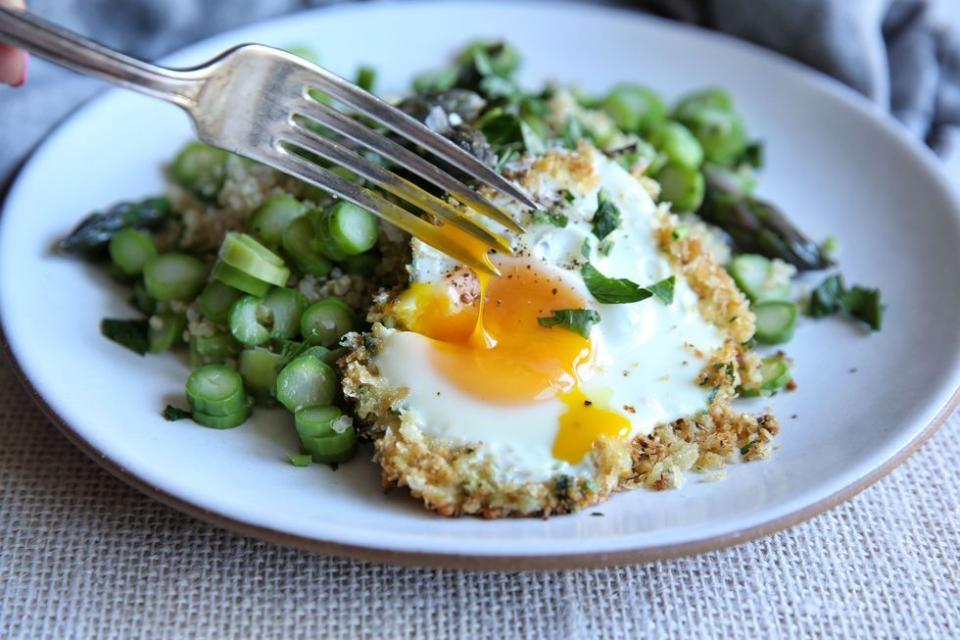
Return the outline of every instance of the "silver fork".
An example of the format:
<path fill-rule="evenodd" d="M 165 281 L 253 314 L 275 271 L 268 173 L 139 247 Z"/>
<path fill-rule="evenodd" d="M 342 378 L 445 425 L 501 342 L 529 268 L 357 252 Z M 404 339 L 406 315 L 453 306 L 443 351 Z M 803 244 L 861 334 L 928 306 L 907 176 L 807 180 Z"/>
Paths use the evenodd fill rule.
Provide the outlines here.
<path fill-rule="evenodd" d="M 533 209 L 537 207 L 520 189 L 461 148 L 385 102 L 336 75 L 287 52 L 260 45 L 241 45 L 196 68 L 176 70 L 145 63 L 110 49 L 29 14 L 0 8 L 0 41 L 30 51 L 52 62 L 179 105 L 190 115 L 200 140 L 262 163 L 317 186 L 369 210 L 471 268 L 497 274 L 485 254 L 491 249 L 510 254 L 510 242 L 465 215 L 464 206 L 517 233 L 524 229 L 484 197 L 421 156 L 311 96 L 311 89 L 327 94 L 357 114 L 366 116 L 477 180 Z M 474 238 L 474 242 L 414 214 L 370 190 L 353 183 L 303 157 L 297 150 L 310 152 L 352 172 L 408 204 L 454 226 Z M 461 206 L 457 207 L 359 155 L 357 145 L 374 152 L 452 195 Z M 315 123 L 337 134 L 336 138 L 319 135 L 309 124 Z"/>

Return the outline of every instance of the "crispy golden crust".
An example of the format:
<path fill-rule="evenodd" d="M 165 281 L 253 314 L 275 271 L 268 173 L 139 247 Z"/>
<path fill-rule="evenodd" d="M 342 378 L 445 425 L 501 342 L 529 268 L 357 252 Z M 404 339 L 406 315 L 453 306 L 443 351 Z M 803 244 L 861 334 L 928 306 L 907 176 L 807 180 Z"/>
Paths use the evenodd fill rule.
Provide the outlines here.
<path fill-rule="evenodd" d="M 704 318 L 728 334 L 730 338 L 739 343 L 745 343 L 752 338 L 755 330 L 753 314 L 750 310 L 748 301 L 729 275 L 705 247 L 703 239 L 695 234 L 684 235 L 678 232 L 677 217 L 662 208 L 658 212 L 660 222 L 657 237 L 659 247 L 681 271 L 700 298 L 700 308 Z"/>

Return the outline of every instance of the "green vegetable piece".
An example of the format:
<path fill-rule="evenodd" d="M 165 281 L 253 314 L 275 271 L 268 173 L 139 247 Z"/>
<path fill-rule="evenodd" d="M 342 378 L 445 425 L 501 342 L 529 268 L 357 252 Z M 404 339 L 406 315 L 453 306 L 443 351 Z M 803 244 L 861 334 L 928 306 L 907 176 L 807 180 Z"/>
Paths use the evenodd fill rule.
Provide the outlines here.
<path fill-rule="evenodd" d="M 878 289 L 865 288 L 858 286 L 853 286 L 844 297 L 843 303 L 845 312 L 854 318 L 864 323 L 874 331 L 879 331 L 882 327 L 882 323 L 884 307 L 881 302 L 881 295 Z"/>
<path fill-rule="evenodd" d="M 308 220 L 312 223 L 313 229 L 313 234 L 310 248 L 313 252 L 333 261 L 338 262 L 346 258 L 347 254 L 332 237 L 330 231 L 330 215 L 333 208 L 329 208 L 325 210 L 315 209 L 307 214 Z"/>
<path fill-rule="evenodd" d="M 457 62 L 462 65 L 472 63 L 477 73 L 481 76 L 495 75 L 504 78 L 509 78 L 520 65 L 521 57 L 516 49 L 502 42 L 477 41 L 467 46 L 457 57 Z"/>
<path fill-rule="evenodd" d="M 305 342 L 310 345 L 319 345 L 327 347 L 337 344 L 342 336 L 356 327 L 356 317 L 352 309 L 340 300 L 332 297 L 315 302 L 304 311 L 301 317 L 301 333 Z"/>
<path fill-rule="evenodd" d="M 309 454 L 296 454 L 288 456 L 288 460 L 293 466 L 300 467 L 304 467 L 309 466 L 313 461 L 313 457 Z"/>
<path fill-rule="evenodd" d="M 141 274 L 147 261 L 156 256 L 157 251 L 151 235 L 145 230 L 130 227 L 117 231 L 111 238 L 109 244 L 109 252 L 114 266 L 122 273 L 127 276 L 137 276 Z"/>
<path fill-rule="evenodd" d="M 772 261 L 762 256 L 753 254 L 742 254 L 732 260 L 729 269 L 730 273 L 738 287 L 753 302 L 758 302 L 774 300 L 789 301 L 791 292 L 789 279 L 777 279 Z"/>
<path fill-rule="evenodd" d="M 714 109 L 703 109 L 680 121 L 693 133 L 701 143 L 706 160 L 724 166 L 731 166 L 742 158 L 748 145 L 746 130 L 739 115 L 731 112 Z"/>
<path fill-rule="evenodd" d="M 143 313 L 148 316 L 153 315 L 157 307 L 157 302 L 147 292 L 142 280 L 138 280 L 133 286 L 131 301 L 134 307 Z"/>
<path fill-rule="evenodd" d="M 241 233 L 231 232 L 226 234 L 218 255 L 218 262 L 225 264 L 255 279 L 278 286 L 284 286 L 289 278 L 290 272 L 283 262 L 282 258 L 257 241 L 251 236 Z"/>
<path fill-rule="evenodd" d="M 313 406 L 297 411 L 295 415 L 295 423 L 302 450 L 312 455 L 314 462 L 325 463 L 336 463 L 348 461 L 354 454 L 356 443 L 356 430 L 349 418 L 345 418 L 336 406 Z"/>
<path fill-rule="evenodd" d="M 208 270 L 206 265 L 199 259 L 191 255 L 175 253 L 169 253 L 154 257 L 145 264 L 143 271 L 144 284 L 147 292 L 151 297 L 159 301 L 191 301 L 202 289 L 207 278 Z"/>
<path fill-rule="evenodd" d="M 230 333 L 221 333 L 210 336 L 191 336 L 189 346 L 191 368 L 209 364 L 221 364 L 237 355 L 240 349 L 240 345 Z"/>
<path fill-rule="evenodd" d="M 163 417 L 168 421 L 176 421 L 184 419 L 188 419 L 192 417 L 191 412 L 179 408 L 173 405 L 167 404 L 162 413 Z"/>
<path fill-rule="evenodd" d="M 222 262 L 217 262 L 214 266 L 212 273 L 213 278 L 217 281 L 243 292 L 259 297 L 264 296 L 271 287 L 270 283 L 256 278 L 233 267 Z"/>
<path fill-rule="evenodd" d="M 170 350 L 183 341 L 183 334 L 186 328 L 186 319 L 183 315 L 172 313 L 166 313 L 152 316 L 148 322 L 148 352 L 153 353 L 158 353 Z"/>
<path fill-rule="evenodd" d="M 355 428 L 351 426 L 345 432 L 325 437 L 301 439 L 301 447 L 310 453 L 314 462 L 326 464 L 337 464 L 347 462 L 355 456 L 357 438 Z"/>
<path fill-rule="evenodd" d="M 148 327 L 148 322 L 142 319 L 134 320 L 114 319 L 106 318 L 101 321 L 101 332 L 103 336 L 125 347 L 138 354 L 143 355 L 149 350 Z"/>
<path fill-rule="evenodd" d="M 355 84 L 368 92 L 373 93 L 377 74 L 375 69 L 369 66 L 361 66 L 357 71 Z"/>
<path fill-rule="evenodd" d="M 628 83 L 624 83 L 614 86 L 603 101 L 603 108 L 614 120 L 618 127 L 628 132 L 640 132 L 646 130 L 663 121 L 666 116 L 666 105 L 657 93 L 645 86 Z"/>
<path fill-rule="evenodd" d="M 198 142 L 192 142 L 185 146 L 175 158 L 171 167 L 171 175 L 174 181 L 204 200 L 211 201 L 216 199 L 226 179 L 226 163 L 230 154 L 226 151 Z"/>
<path fill-rule="evenodd" d="M 290 223 L 283 234 L 282 243 L 284 251 L 294 263 L 299 270 L 306 274 L 322 277 L 328 274 L 332 268 L 331 262 L 313 248 L 315 241 L 315 232 L 313 222 L 305 217 L 301 217 Z"/>
<path fill-rule="evenodd" d="M 249 407 L 241 376 L 235 370 L 223 365 L 206 365 L 193 371 L 188 378 L 186 384 L 186 395 L 195 419 L 198 413 L 205 416 L 218 417 L 235 416 L 242 413 L 248 413 Z"/>
<path fill-rule="evenodd" d="M 343 270 L 347 273 L 368 276 L 373 275 L 381 262 L 382 257 L 374 252 L 369 252 L 362 254 L 353 256 L 349 256 L 342 261 L 340 265 Z"/>
<path fill-rule="evenodd" d="M 538 323 L 541 327 L 550 328 L 558 326 L 576 333 L 585 338 L 589 339 L 591 327 L 600 321 L 600 316 L 598 312 L 594 310 L 580 309 L 564 309 L 551 311 L 551 316 L 538 318 Z"/>
<path fill-rule="evenodd" d="M 768 396 L 786 387 L 792 379 L 792 373 L 786 358 L 780 355 L 763 358 L 759 371 L 761 381 L 757 388 L 745 388 L 740 390 L 740 395 L 745 397 Z"/>
<path fill-rule="evenodd" d="M 244 296 L 237 301 L 231 309 L 229 316 L 229 324 L 230 332 L 236 340 L 245 345 L 252 346 L 263 345 L 271 339 L 270 319 L 267 313 L 261 309 L 260 303 L 261 299 L 253 296 Z"/>
<path fill-rule="evenodd" d="M 241 291 L 225 284 L 217 280 L 213 280 L 207 284 L 197 300 L 198 308 L 204 316 L 214 322 L 223 323 L 228 320 L 230 310 L 234 303 L 243 295 Z"/>
<path fill-rule="evenodd" d="M 301 316 L 308 304 L 306 297 L 296 289 L 274 289 L 261 300 L 261 307 L 268 312 L 271 329 L 270 335 L 273 340 L 289 340 L 299 335 Z"/>
<path fill-rule="evenodd" d="M 693 118 L 696 114 L 705 110 L 716 110 L 724 112 L 733 112 L 734 106 L 733 101 L 729 93 L 722 89 L 710 88 L 689 94 L 680 99 L 675 106 L 672 114 L 674 118 L 681 121 Z"/>
<path fill-rule="evenodd" d="M 300 201 L 286 194 L 277 194 L 266 199 L 251 216 L 247 224 L 247 230 L 266 245 L 272 247 L 280 247 L 284 231 L 292 221 L 306 213 L 306 208 Z"/>
<path fill-rule="evenodd" d="M 677 122 L 664 122 L 653 129 L 648 138 L 649 143 L 659 151 L 663 153 L 669 162 L 692 169 L 698 169 L 703 162 L 704 156 L 704 150 L 697 138 L 684 126 Z"/>
<path fill-rule="evenodd" d="M 72 232 L 58 243 L 59 250 L 65 254 L 74 255 L 90 260 L 106 257 L 110 240 L 117 231 L 127 228 L 150 229 L 160 226 L 169 217 L 171 209 L 169 201 L 164 197 L 157 197 L 134 202 L 121 202 L 114 205 L 105 212 L 96 212 L 88 216 L 76 226 Z"/>
<path fill-rule="evenodd" d="M 274 397 L 276 390 L 276 384 L 280 365 L 283 359 L 283 355 L 261 348 L 244 349 L 240 354 L 238 369 L 247 389 L 252 392 L 254 396 L 262 399 Z"/>
<path fill-rule="evenodd" d="M 661 187 L 660 201 L 671 202 L 673 211 L 688 212 L 696 211 L 702 203 L 705 193 L 705 182 L 703 174 L 698 170 L 672 163 L 667 163 L 655 177 Z"/>
<path fill-rule="evenodd" d="M 379 232 L 379 222 L 377 217 L 369 211 L 347 201 L 340 201 L 332 206 L 326 216 L 330 238 L 346 256 L 353 256 L 361 254 L 373 248 L 377 243 Z"/>
<path fill-rule="evenodd" d="M 338 383 L 334 369 L 319 359 L 309 355 L 301 355 L 290 361 L 278 374 L 276 386 L 276 399 L 290 411 L 294 413 L 305 407 L 331 404 L 335 397 Z"/>
<path fill-rule="evenodd" d="M 250 409 L 247 407 L 237 412 L 224 416 L 210 415 L 202 412 L 194 411 L 191 416 L 193 421 L 202 426 L 218 429 L 228 429 L 237 427 L 244 423 L 250 416 Z"/>
<path fill-rule="evenodd" d="M 532 222 L 535 224 L 548 224 L 560 228 L 564 228 L 568 225 L 569 221 L 568 217 L 562 213 L 558 213 L 542 210 L 537 210 L 532 215 Z"/>
<path fill-rule="evenodd" d="M 796 305 L 790 302 L 780 301 L 768 301 L 754 304 L 751 308 L 756 318 L 756 327 L 755 338 L 759 343 L 772 345 L 781 344 L 790 340 L 793 336 L 798 314 Z"/>
<path fill-rule="evenodd" d="M 594 234 L 598 239 L 602 240 L 619 227 L 622 222 L 622 217 L 620 211 L 610 199 L 606 191 L 601 189 L 598 195 L 598 207 L 591 221 L 592 229 Z"/>
<path fill-rule="evenodd" d="M 432 92 L 446 91 L 454 87 L 460 74 L 456 68 L 446 68 L 438 70 L 425 72 L 414 76 L 412 83 L 414 93 L 421 94 Z"/>

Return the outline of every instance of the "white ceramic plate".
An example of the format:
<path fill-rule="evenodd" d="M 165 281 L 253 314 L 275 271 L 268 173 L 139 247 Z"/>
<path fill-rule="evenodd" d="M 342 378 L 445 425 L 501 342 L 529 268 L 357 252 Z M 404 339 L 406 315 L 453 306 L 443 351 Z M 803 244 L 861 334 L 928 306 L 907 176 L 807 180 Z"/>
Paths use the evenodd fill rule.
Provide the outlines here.
<path fill-rule="evenodd" d="M 438 66 L 461 44 L 474 37 L 506 37 L 525 53 L 524 80 L 533 86 L 553 77 L 599 92 L 620 80 L 645 81 L 671 98 L 693 88 L 718 84 L 732 91 L 752 133 L 767 141 L 767 166 L 761 178 L 761 193 L 783 205 L 812 237 L 838 236 L 847 280 L 881 286 L 889 307 L 883 333 L 869 336 L 842 321 L 804 322 L 790 346 L 800 390 L 775 399 L 783 428 L 772 460 L 733 466 L 722 483 L 691 482 L 679 492 L 629 492 L 585 513 L 555 518 L 493 521 L 436 518 L 403 494 L 383 495 L 374 464 L 361 459 L 334 472 L 320 466 L 297 469 L 284 461 L 296 442 L 287 417 L 263 411 L 245 428 L 223 432 L 160 418 L 164 403 L 180 399 L 187 368 L 173 356 L 142 359 L 99 336 L 100 318 L 130 314 L 122 294 L 100 271 L 50 254 L 50 246 L 85 213 L 113 202 L 160 192 L 160 168 L 190 136 L 187 119 L 177 109 L 129 93 L 112 91 L 83 108 L 48 138 L 19 175 L 0 221 L 0 317 L 11 350 L 40 401 L 72 440 L 119 476 L 157 498 L 207 520 L 256 536 L 325 551 L 398 561 L 480 567 L 567 567 L 633 561 L 700 551 L 742 541 L 798 522 L 855 493 L 898 463 L 942 422 L 960 384 L 960 251 L 960 206 L 933 158 L 862 99 L 821 76 L 739 42 L 635 14 L 568 4 L 442 3 L 367 4 L 298 14 L 217 37 L 170 58 L 171 65 L 194 65 L 235 43 L 253 40 L 279 46 L 310 42 L 331 69 L 349 76 L 360 62 L 376 65 L 384 91 L 402 91 L 413 72 Z"/>

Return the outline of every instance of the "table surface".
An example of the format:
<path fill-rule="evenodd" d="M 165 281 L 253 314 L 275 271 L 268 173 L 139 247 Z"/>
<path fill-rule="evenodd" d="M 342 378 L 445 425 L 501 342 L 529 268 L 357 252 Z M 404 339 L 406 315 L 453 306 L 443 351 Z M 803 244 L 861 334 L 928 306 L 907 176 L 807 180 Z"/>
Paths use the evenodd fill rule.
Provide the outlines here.
<path fill-rule="evenodd" d="M 9 364 L 0 359 L 0 638 L 115 638 L 338 637 L 363 638 L 447 637 L 548 638 L 611 637 L 795 637 L 960 638 L 960 414 L 955 414 L 925 446 L 898 469 L 850 501 L 789 530 L 750 543 L 696 557 L 611 569 L 540 573 L 473 572 L 395 567 L 318 555 L 241 537 L 187 517 L 142 495 L 118 481 L 73 447 L 38 410 L 18 383 Z M 960 179 L 960 151 L 947 159 L 948 172 Z"/>

